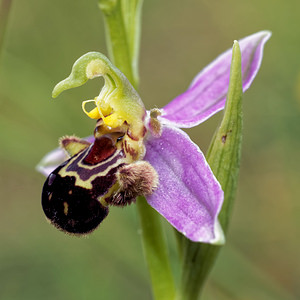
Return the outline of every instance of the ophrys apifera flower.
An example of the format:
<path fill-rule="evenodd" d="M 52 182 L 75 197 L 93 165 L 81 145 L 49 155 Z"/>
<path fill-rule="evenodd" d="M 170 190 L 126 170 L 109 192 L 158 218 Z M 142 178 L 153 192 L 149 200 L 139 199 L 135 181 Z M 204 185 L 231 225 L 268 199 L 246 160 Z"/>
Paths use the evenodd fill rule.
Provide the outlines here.
<path fill-rule="evenodd" d="M 163 216 L 179 231 L 192 241 L 220 244 L 225 240 L 217 218 L 223 202 L 223 191 L 207 163 L 201 151 L 180 128 L 189 128 L 197 125 L 224 108 L 225 104 L 230 72 L 231 50 L 228 50 L 196 76 L 187 91 L 180 95 L 163 108 L 147 111 L 139 96 L 124 75 L 110 63 L 108 59 L 100 53 L 90 52 L 80 58 L 75 62 L 70 76 L 55 87 L 53 94 L 55 97 L 64 90 L 82 85 L 89 79 L 101 76 L 105 78 L 105 84 L 100 93 L 95 99 L 84 101 L 82 107 L 86 114 L 97 121 L 93 137 L 82 139 L 75 137 L 62 137 L 60 144 L 70 158 L 65 157 L 62 149 L 55 150 L 43 159 L 39 166 L 39 170 L 48 176 L 43 189 L 42 202 L 44 211 L 48 219 L 61 230 L 76 234 L 85 234 L 94 230 L 108 214 L 109 205 L 122 206 L 133 203 L 138 195 L 145 196 L 149 204 Z M 244 91 L 250 86 L 260 67 L 264 45 L 270 36 L 270 32 L 262 31 L 241 40 L 243 87 Z M 88 112 L 85 107 L 86 102 L 93 102 L 96 107 Z M 63 163 L 57 167 L 59 160 Z"/>

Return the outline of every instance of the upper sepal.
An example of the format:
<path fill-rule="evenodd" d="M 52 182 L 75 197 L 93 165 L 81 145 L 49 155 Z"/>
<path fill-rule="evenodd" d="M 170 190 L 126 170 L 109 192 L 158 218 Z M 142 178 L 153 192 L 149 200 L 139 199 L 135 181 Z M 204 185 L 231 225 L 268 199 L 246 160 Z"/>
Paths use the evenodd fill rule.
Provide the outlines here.
<path fill-rule="evenodd" d="M 198 74 L 193 81 L 187 91 L 177 97 L 162 109 L 162 115 L 159 119 L 164 123 L 183 128 L 189 128 L 197 125 L 203 122 L 216 113 L 225 107 L 226 96 L 228 89 L 232 51 L 233 50 L 229 49 L 221 55 Z M 266 42 L 271 36 L 270 31 L 262 31 L 239 40 L 242 56 L 242 67 L 243 91 L 247 90 L 253 81 L 260 67 L 263 55 L 263 49 Z"/>
<path fill-rule="evenodd" d="M 164 126 L 161 137 L 149 139 L 146 143 L 146 154 L 144 160 L 148 161 L 158 173 L 159 181 L 157 190 L 151 195 L 147 197 L 147 202 L 164 217 L 179 231 L 192 241 L 216 244 L 224 243 L 224 236 L 218 221 L 218 217 L 223 201 L 223 192 L 220 185 L 213 174 L 198 146 L 191 141 L 187 134 L 180 130 L 175 128 Z"/>

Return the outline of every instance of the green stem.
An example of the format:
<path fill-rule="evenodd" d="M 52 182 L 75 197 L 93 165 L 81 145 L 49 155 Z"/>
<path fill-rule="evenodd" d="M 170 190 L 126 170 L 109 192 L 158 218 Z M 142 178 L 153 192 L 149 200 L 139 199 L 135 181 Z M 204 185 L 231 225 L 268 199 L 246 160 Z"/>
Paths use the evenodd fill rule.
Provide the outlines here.
<path fill-rule="evenodd" d="M 136 89 L 138 85 L 138 61 L 140 34 L 141 12 L 142 0 L 99 0 L 99 5 L 105 17 L 106 34 L 108 47 L 111 60 L 126 76 Z M 143 245 L 145 256 L 149 270 L 154 298 L 158 300 L 167 300 L 174 299 L 175 293 L 174 282 L 169 259 L 167 242 L 165 237 L 160 215 L 149 206 L 143 197 L 137 198 L 137 205 L 141 227 Z"/>
<path fill-rule="evenodd" d="M 126 76 L 133 86 L 136 88 L 138 87 L 138 58 L 140 34 L 140 21 L 142 2 L 141 0 L 99 0 L 99 6 L 103 13 L 105 19 L 106 37 L 108 50 L 110 58 L 114 65 L 118 67 Z"/>
<path fill-rule="evenodd" d="M 139 52 L 140 46 L 141 24 L 141 17 L 143 0 L 121 0 L 122 8 L 127 36 L 129 51 L 131 58 L 131 65 L 133 74 L 133 78 L 137 87 L 139 82 L 138 67 Z"/>
<path fill-rule="evenodd" d="M 242 134 L 242 88 L 241 65 L 241 55 L 238 43 L 236 41 L 233 47 L 230 80 L 224 116 L 220 126 L 213 139 L 207 154 L 207 160 L 213 172 L 220 183 L 224 192 L 224 201 L 219 220 L 225 233 L 226 233 L 236 190 L 240 163 Z M 194 243 L 184 238 L 183 245 L 183 271 L 181 279 L 180 288 L 178 292 L 177 299 L 184 300 L 196 300 L 201 291 L 208 275 L 212 268 L 221 247 L 207 244 L 198 243 Z"/>
<path fill-rule="evenodd" d="M 142 231 L 142 238 L 145 257 L 148 264 L 151 280 L 154 298 L 158 300 L 167 300 L 174 299 L 175 295 L 175 290 L 172 272 L 169 260 L 169 254 L 167 249 L 166 238 L 162 229 L 161 218 L 156 211 L 149 206 L 144 197 L 138 197 L 137 204 Z"/>

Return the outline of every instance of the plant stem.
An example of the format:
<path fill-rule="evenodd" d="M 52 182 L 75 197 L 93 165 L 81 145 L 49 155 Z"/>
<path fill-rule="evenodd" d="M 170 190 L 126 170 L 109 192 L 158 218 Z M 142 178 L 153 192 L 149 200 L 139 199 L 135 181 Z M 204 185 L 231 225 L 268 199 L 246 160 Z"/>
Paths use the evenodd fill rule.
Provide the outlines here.
<path fill-rule="evenodd" d="M 134 87 L 137 88 L 139 80 L 138 75 L 138 64 L 140 37 L 140 31 L 142 0 L 99 0 L 99 6 L 103 13 L 105 20 L 106 36 L 107 46 L 110 58 L 115 66 L 116 66 L 123 72 Z"/>
<path fill-rule="evenodd" d="M 161 222 L 161 218 L 157 212 L 149 206 L 144 197 L 138 197 L 137 202 L 137 206 L 140 218 L 142 233 L 141 231 L 142 236 L 144 252 L 147 261 L 151 279 L 154 298 L 158 300 L 170 300 L 175 298 L 175 290 L 172 272 L 169 260 L 169 254 L 167 248 L 166 239 Z"/>
<path fill-rule="evenodd" d="M 127 36 L 129 51 L 131 59 L 131 65 L 135 86 L 138 87 L 139 80 L 138 69 L 138 63 L 140 46 L 141 26 L 141 20 L 142 8 L 143 0 L 121 0 L 122 8 Z"/>
<path fill-rule="evenodd" d="M 141 14 L 142 0 L 99 0 L 99 5 L 105 17 L 106 35 L 110 57 L 113 62 L 126 76 L 136 89 L 139 81 L 138 74 L 138 62 L 139 50 Z M 174 299 L 175 293 L 174 283 L 169 260 L 167 243 L 162 226 L 160 215 L 149 206 L 144 197 L 138 197 L 137 201 L 137 205 L 141 227 L 141 234 L 145 256 L 149 270 L 154 298 L 158 300 L 169 300 Z"/>

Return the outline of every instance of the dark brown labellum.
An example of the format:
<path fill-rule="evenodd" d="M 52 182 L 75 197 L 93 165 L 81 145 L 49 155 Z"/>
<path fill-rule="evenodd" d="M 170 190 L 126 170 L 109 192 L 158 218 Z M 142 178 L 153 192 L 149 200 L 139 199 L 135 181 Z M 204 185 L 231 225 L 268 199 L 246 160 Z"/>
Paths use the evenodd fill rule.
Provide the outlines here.
<path fill-rule="evenodd" d="M 103 220 L 107 215 L 109 210 L 107 206 L 111 205 L 118 206 L 124 206 L 133 203 L 138 195 L 150 195 L 158 185 L 158 177 L 156 172 L 150 164 L 144 161 L 130 162 L 133 157 L 139 156 L 136 152 L 138 147 L 132 148 L 130 143 L 125 139 L 123 139 L 124 133 L 120 132 L 113 132 L 104 134 L 96 138 L 92 144 L 81 143 L 81 140 L 75 137 L 66 137 L 60 141 L 63 147 L 67 145 L 70 153 L 75 153 L 72 157 L 61 165 L 50 174 L 44 185 L 42 195 L 42 206 L 46 216 L 54 226 L 65 232 L 78 235 L 82 234 L 86 234 L 94 230 Z"/>
<path fill-rule="evenodd" d="M 42 206 L 46 216 L 51 222 L 54 225 L 59 229 L 66 232 L 76 234 L 84 234 L 93 231 L 102 221 L 107 215 L 109 210 L 100 203 L 92 194 L 91 190 L 75 185 L 75 177 L 71 176 L 61 177 L 58 173 L 63 168 L 66 162 L 49 175 L 44 185 L 42 195 Z"/>

